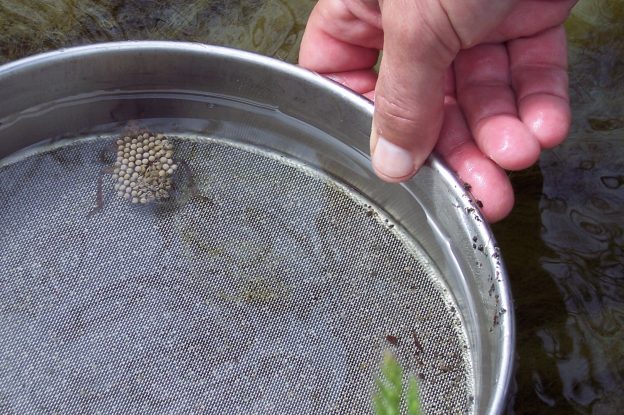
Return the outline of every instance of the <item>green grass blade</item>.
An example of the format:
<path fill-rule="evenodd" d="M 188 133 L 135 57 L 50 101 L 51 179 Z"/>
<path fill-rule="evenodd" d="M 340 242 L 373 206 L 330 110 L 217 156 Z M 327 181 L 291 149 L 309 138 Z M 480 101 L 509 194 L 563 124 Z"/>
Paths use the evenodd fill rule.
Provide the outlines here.
<path fill-rule="evenodd" d="M 402 370 L 393 354 L 389 352 L 385 354 L 381 371 L 383 375 L 376 382 L 378 391 L 374 398 L 374 406 L 376 415 L 400 415 L 400 404 L 402 392 Z"/>
<path fill-rule="evenodd" d="M 387 352 L 384 357 L 384 363 L 382 368 L 382 372 L 385 377 L 388 381 L 398 392 L 400 397 L 402 386 L 402 372 L 401 368 L 393 354 L 389 352 Z"/>
<path fill-rule="evenodd" d="M 382 375 L 376 380 L 377 392 L 373 398 L 373 402 L 376 415 L 400 415 L 401 411 L 401 398 L 403 393 L 402 376 L 402 370 L 395 357 L 391 352 L 386 352 L 381 369 Z M 406 395 L 407 415 L 423 415 L 420 399 L 420 394 L 417 382 L 414 377 L 410 377 L 408 382 Z"/>
<path fill-rule="evenodd" d="M 410 377 L 407 390 L 407 399 L 408 415 L 422 415 L 423 413 L 421 409 L 420 396 L 417 383 L 414 377 Z"/>

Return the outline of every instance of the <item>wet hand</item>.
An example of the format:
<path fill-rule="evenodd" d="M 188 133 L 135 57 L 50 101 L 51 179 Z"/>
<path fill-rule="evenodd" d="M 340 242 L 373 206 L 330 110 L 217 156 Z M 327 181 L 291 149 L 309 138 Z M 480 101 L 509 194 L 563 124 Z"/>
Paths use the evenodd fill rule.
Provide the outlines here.
<path fill-rule="evenodd" d="M 299 64 L 325 75 L 376 101 L 370 142 L 373 166 L 379 177 L 389 182 L 399 182 L 409 179 L 435 149 L 462 180 L 470 184 L 473 195 L 483 203 L 482 213 L 491 221 L 500 220 L 510 212 L 514 202 L 513 193 L 506 171 L 524 169 L 536 162 L 542 149 L 557 145 L 566 137 L 570 122 L 565 34 L 562 25 L 573 5 L 574 0 L 478 0 L 462 1 L 440 0 L 320 0 L 312 12 L 301 45 Z M 378 74 L 373 70 L 382 49 L 383 53 Z"/>

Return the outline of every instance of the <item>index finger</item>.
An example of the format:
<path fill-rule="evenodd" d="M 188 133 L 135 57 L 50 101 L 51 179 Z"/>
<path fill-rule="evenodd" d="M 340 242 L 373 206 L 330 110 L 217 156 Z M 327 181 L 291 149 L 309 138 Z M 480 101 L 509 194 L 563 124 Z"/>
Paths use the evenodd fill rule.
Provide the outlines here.
<path fill-rule="evenodd" d="M 320 0 L 315 7 L 310 15 L 302 41 L 299 54 L 299 64 L 303 67 L 327 75 L 360 93 L 370 92 L 374 89 L 376 81 L 376 74 L 372 69 L 376 63 L 383 41 L 383 32 L 375 23 L 377 18 L 374 10 L 370 10 L 363 6 L 359 6 L 360 2 L 337 0 Z"/>

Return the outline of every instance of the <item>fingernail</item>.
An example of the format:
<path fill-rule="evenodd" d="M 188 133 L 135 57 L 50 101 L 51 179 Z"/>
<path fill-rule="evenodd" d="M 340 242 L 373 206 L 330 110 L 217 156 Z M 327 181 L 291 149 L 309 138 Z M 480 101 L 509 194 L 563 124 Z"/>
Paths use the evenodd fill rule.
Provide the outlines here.
<path fill-rule="evenodd" d="M 411 153 L 407 150 L 379 136 L 372 156 L 372 162 L 374 167 L 377 171 L 390 178 L 401 178 L 410 175 L 414 172 L 414 159 Z"/>

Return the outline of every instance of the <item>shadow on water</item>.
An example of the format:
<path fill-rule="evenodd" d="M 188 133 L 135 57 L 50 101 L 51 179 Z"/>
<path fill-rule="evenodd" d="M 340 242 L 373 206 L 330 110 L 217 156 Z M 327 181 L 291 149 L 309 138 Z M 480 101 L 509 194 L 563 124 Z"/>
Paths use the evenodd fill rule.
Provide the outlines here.
<path fill-rule="evenodd" d="M 510 217 L 493 228 L 505 255 L 511 277 L 518 320 L 516 394 L 508 413 L 525 414 L 624 414 L 624 315 L 624 106 L 624 27 L 621 23 L 624 16 L 624 2 L 587 0 L 579 2 L 567 24 L 570 55 L 570 93 L 574 119 L 570 136 L 564 144 L 543 154 L 538 167 L 512 176 L 518 204 Z"/>
<path fill-rule="evenodd" d="M 570 86 L 574 123 L 570 137 L 562 146 L 544 153 L 538 166 L 511 176 L 516 190 L 517 204 L 510 217 L 493 227 L 511 275 L 517 318 L 518 335 L 516 377 L 508 414 L 624 414 L 624 234 L 624 3 L 620 0 L 581 0 L 567 24 L 570 47 Z M 192 2 L 101 0 L 0 0 L 0 63 L 47 50 L 88 43 L 133 39 L 160 39 L 193 41 L 232 46 L 295 62 L 306 20 L 315 0 L 197 0 Z"/>
<path fill-rule="evenodd" d="M 512 214 L 504 221 L 494 226 L 494 231 L 504 256 L 512 281 L 517 323 L 517 344 L 515 381 L 512 388 L 515 397 L 508 412 L 528 414 L 571 413 L 572 408 L 558 393 L 563 385 L 558 372 L 557 364 L 545 350 L 543 337 L 555 337 L 562 339 L 557 346 L 560 351 L 570 349 L 570 342 L 561 328 L 565 325 L 567 313 L 557 286 L 542 265 L 541 259 L 544 255 L 551 256 L 555 253 L 540 237 L 543 229 L 539 214 L 542 191 L 542 175 L 537 167 L 514 175 L 513 179 L 517 201 Z"/>
<path fill-rule="evenodd" d="M 624 387 L 624 339 L 624 254 L 624 195 L 619 177 L 624 170 L 623 135 L 606 134 L 601 141 L 590 138 L 571 137 L 570 142 L 543 156 L 540 166 L 517 174 L 513 178 L 518 203 L 508 219 L 493 227 L 506 260 L 512 281 L 518 327 L 515 396 L 508 413 L 525 414 L 620 414 L 624 409 L 624 400 L 621 393 Z"/>

